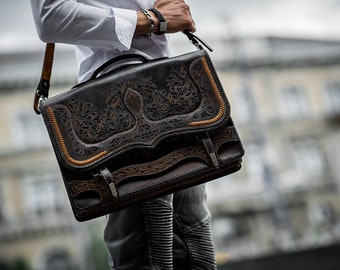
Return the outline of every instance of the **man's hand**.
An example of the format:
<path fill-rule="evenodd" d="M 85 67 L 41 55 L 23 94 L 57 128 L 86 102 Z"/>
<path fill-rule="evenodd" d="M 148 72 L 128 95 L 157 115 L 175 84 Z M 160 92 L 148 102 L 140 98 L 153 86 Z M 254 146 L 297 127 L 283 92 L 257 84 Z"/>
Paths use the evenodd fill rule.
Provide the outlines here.
<path fill-rule="evenodd" d="M 173 33 L 182 31 L 186 30 L 190 30 L 192 32 L 196 31 L 195 25 L 191 15 L 189 6 L 185 2 L 184 0 L 155 0 L 154 8 L 161 12 L 167 23 L 167 33 Z"/>
<path fill-rule="evenodd" d="M 162 14 L 165 19 L 167 23 L 167 29 L 166 33 L 174 33 L 186 30 L 193 32 L 197 31 L 196 30 L 195 24 L 191 16 L 190 9 L 184 0 L 155 0 L 154 8 L 158 10 Z M 135 33 L 136 35 L 148 33 L 149 29 L 149 22 L 145 15 L 141 11 L 137 11 L 138 18 L 137 21 L 137 25 Z M 153 19 L 155 23 L 155 30 L 159 29 L 159 21 L 157 17 L 153 15 Z"/>

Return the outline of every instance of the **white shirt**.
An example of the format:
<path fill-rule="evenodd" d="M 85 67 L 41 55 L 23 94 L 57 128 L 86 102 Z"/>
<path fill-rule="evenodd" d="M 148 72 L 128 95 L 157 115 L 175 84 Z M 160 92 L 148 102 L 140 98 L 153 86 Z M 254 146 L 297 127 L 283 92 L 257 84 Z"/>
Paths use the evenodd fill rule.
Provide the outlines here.
<path fill-rule="evenodd" d="M 153 6 L 155 0 L 30 0 L 36 26 L 39 36 L 44 42 L 73 44 L 77 46 L 76 52 L 77 60 L 79 64 L 79 82 L 88 79 L 96 68 L 110 59 L 121 54 L 141 54 L 148 58 L 156 58 L 165 56 L 169 56 L 170 52 L 166 35 L 152 35 L 152 39 L 147 39 L 143 37 L 133 37 L 137 21 L 137 16 L 136 11 L 143 7 L 147 9 Z"/>

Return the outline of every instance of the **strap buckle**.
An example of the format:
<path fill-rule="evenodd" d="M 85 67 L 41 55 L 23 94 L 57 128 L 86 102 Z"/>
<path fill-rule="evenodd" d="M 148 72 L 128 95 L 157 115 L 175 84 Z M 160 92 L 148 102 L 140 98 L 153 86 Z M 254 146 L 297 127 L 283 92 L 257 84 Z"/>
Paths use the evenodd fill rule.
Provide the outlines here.
<path fill-rule="evenodd" d="M 50 85 L 49 81 L 45 79 L 41 79 L 38 85 L 36 92 L 35 91 L 33 106 L 34 110 L 38 115 L 42 113 L 41 112 L 39 106 L 40 102 L 48 98 L 48 94 L 50 86 Z"/>

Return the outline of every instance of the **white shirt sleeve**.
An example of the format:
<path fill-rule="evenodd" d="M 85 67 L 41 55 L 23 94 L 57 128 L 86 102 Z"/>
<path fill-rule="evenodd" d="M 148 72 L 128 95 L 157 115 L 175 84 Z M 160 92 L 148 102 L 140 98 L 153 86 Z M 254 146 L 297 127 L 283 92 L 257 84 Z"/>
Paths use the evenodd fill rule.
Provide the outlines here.
<path fill-rule="evenodd" d="M 137 14 L 135 10 L 106 7 L 101 8 L 80 3 L 74 0 L 30 0 L 38 35 L 43 42 L 64 43 L 86 46 L 93 48 L 116 51 L 125 51 L 130 49 L 137 21 Z"/>

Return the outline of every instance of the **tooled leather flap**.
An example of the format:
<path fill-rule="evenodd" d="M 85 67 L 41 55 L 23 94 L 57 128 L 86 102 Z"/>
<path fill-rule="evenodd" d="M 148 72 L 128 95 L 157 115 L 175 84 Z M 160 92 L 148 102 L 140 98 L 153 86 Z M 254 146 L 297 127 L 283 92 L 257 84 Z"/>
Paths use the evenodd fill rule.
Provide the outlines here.
<path fill-rule="evenodd" d="M 59 160 L 68 166 L 78 168 L 89 167 L 108 158 L 128 150 L 148 148 L 155 146 L 162 140 L 175 136 L 180 137 L 185 134 L 196 134 L 201 131 L 213 130 L 218 128 L 230 118 L 230 108 L 227 99 L 209 58 L 204 49 L 196 52 L 172 58 L 153 60 L 143 64 L 116 71 L 110 72 L 99 78 L 87 82 L 72 89 L 66 94 L 56 96 L 42 102 L 41 110 Z"/>

